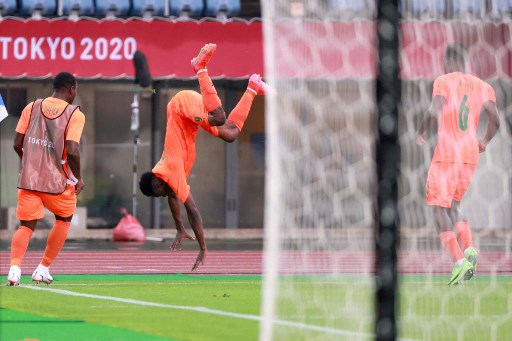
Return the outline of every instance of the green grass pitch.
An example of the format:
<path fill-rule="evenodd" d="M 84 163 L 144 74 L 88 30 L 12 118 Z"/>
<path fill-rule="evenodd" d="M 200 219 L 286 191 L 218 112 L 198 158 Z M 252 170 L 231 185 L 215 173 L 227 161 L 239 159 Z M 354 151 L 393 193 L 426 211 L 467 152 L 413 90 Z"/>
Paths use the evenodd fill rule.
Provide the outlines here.
<path fill-rule="evenodd" d="M 0 340 L 105 340 L 215 340 L 232 341 L 258 340 L 261 304 L 262 276 L 199 276 L 159 275 L 55 275 L 53 285 L 31 285 L 29 276 L 23 276 L 21 287 L 0 287 Z M 404 340 L 457 340 L 461 334 L 463 340 L 506 340 L 512 337 L 512 276 L 491 277 L 479 276 L 459 287 L 447 287 L 445 278 L 413 276 L 403 276 L 400 282 L 400 338 Z M 283 277 L 280 282 L 283 287 L 292 287 L 299 297 L 287 295 L 285 290 L 279 297 L 278 318 L 274 335 L 276 340 L 372 340 L 374 296 L 373 279 L 354 276 L 318 277 Z"/>

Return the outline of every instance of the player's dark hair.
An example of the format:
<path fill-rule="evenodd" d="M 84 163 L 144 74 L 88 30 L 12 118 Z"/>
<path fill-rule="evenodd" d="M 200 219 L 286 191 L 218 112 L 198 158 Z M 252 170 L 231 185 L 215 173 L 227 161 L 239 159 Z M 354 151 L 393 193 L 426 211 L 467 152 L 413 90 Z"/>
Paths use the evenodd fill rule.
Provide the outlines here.
<path fill-rule="evenodd" d="M 53 86 L 54 90 L 58 90 L 67 89 L 71 88 L 72 86 L 76 86 L 77 84 L 76 78 L 70 73 L 68 72 L 59 72 L 61 73 L 57 74 L 53 81 Z"/>
<path fill-rule="evenodd" d="M 465 64 L 466 59 L 467 51 L 466 47 L 463 44 L 459 43 L 452 43 L 447 46 L 445 52 L 445 59 L 448 60 L 453 60 L 463 64 Z"/>
<path fill-rule="evenodd" d="M 144 173 L 140 176 L 139 187 L 142 193 L 146 196 L 152 196 L 153 194 L 153 189 L 152 185 L 153 181 L 156 177 L 152 172 L 149 171 Z"/>

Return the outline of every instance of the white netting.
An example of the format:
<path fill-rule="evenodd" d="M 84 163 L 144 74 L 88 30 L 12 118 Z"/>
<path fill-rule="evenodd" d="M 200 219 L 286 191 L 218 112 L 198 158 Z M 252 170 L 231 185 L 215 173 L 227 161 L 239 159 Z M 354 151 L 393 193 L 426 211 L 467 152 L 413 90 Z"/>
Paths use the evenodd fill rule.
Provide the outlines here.
<path fill-rule="evenodd" d="M 402 102 L 400 140 L 402 150 L 401 185 L 399 206 L 401 222 L 402 250 L 400 255 L 401 289 L 400 335 L 425 340 L 504 340 L 512 336 L 512 307 L 508 303 L 512 297 L 510 290 L 512 270 L 512 212 L 512 181 L 512 139 L 510 129 L 512 109 L 511 55 L 510 34 L 512 26 L 509 22 L 492 22 L 473 18 L 468 20 L 422 21 L 412 20 L 402 23 Z M 461 204 L 461 208 L 471 227 L 474 244 L 481 251 L 475 277 L 458 288 L 447 286 L 453 265 L 452 260 L 442 248 L 439 241 L 432 210 L 425 205 L 425 181 L 436 142 L 435 127 L 431 129 L 427 145 L 421 147 L 415 144 L 415 133 L 424 114 L 430 104 L 434 77 L 443 74 L 443 56 L 447 43 L 462 42 L 468 49 L 468 72 L 485 80 L 495 89 L 501 120 L 501 128 L 480 158 L 479 165 Z M 484 137 L 488 121 L 486 116 L 482 111 L 478 129 L 478 137 Z"/>
<path fill-rule="evenodd" d="M 262 1 L 264 26 L 266 78 L 277 91 L 276 96 L 267 96 L 267 159 L 265 223 L 265 283 L 261 340 L 358 340 L 373 339 L 374 303 L 374 214 L 376 183 L 375 149 L 376 133 L 375 82 L 376 54 L 374 6 L 366 5 L 363 11 L 343 1 L 269 1 Z M 399 206 L 401 223 L 399 331 L 401 339 L 429 340 L 501 340 L 512 331 L 511 283 L 512 207 L 512 141 L 510 133 L 512 118 L 512 101 L 510 21 L 490 22 L 474 18 L 464 21 L 404 21 L 401 26 L 402 104 L 400 115 L 400 138 L 402 157 Z M 453 263 L 441 249 L 431 212 L 425 204 L 425 180 L 435 142 L 433 137 L 427 147 L 415 145 L 415 135 L 420 119 L 430 104 L 433 80 L 442 73 L 442 58 L 446 44 L 460 40 L 468 46 L 471 70 L 492 85 L 496 92 L 502 127 L 484 154 L 462 206 L 472 227 L 475 244 L 482 251 L 477 276 L 460 288 L 447 287 Z M 483 134 L 487 123 L 483 117 L 479 134 Z M 347 16 L 347 11 L 361 14 L 355 17 Z"/>
<path fill-rule="evenodd" d="M 351 23 L 319 19 L 319 14 L 329 8 L 312 1 L 303 2 L 301 11 L 286 2 L 270 1 L 264 4 L 264 20 L 266 77 L 276 89 L 277 95 L 267 97 L 267 118 L 268 132 L 265 228 L 266 232 L 266 259 L 264 315 L 266 319 L 262 327 L 261 339 L 292 340 L 365 339 L 371 337 L 373 315 L 372 308 L 373 237 L 373 199 L 375 195 L 374 134 L 374 83 L 372 77 L 375 67 L 373 22 L 357 22 Z M 305 16 L 292 19 L 294 15 Z M 354 285 L 359 290 L 350 290 Z"/>

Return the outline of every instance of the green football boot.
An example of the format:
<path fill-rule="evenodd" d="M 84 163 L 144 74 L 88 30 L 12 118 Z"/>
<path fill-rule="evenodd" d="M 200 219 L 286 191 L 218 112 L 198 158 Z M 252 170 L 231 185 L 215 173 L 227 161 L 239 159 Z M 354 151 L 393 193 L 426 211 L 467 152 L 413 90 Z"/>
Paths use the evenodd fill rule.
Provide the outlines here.
<path fill-rule="evenodd" d="M 452 275 L 448 285 L 456 285 L 461 284 L 463 280 L 468 280 L 473 276 L 474 270 L 474 269 L 471 263 L 466 259 L 464 259 L 463 264 L 453 266 Z"/>
<path fill-rule="evenodd" d="M 479 251 L 475 248 L 471 246 L 472 247 L 468 247 L 464 252 L 464 257 L 472 264 L 473 268 L 473 272 L 476 273 L 478 259 L 479 255 Z"/>

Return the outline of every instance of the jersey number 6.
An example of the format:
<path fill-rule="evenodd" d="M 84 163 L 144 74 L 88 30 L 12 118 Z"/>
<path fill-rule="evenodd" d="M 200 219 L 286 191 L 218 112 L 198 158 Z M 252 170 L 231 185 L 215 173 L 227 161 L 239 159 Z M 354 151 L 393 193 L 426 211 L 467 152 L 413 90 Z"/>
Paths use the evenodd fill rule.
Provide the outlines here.
<path fill-rule="evenodd" d="M 459 127 L 462 131 L 466 131 L 469 112 L 469 108 L 466 106 L 467 96 L 468 95 L 464 95 L 464 96 L 459 109 Z"/>

